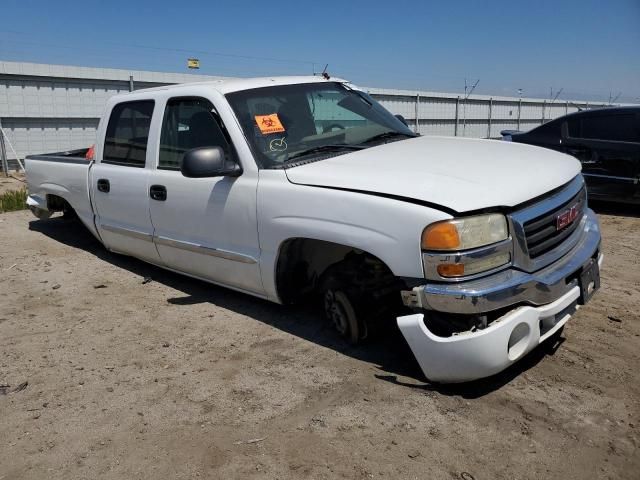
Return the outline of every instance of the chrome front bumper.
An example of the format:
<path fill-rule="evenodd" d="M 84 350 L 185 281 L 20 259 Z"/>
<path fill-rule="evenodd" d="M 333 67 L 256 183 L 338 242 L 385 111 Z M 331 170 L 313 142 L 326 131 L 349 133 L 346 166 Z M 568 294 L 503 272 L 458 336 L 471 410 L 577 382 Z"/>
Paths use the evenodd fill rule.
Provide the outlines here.
<path fill-rule="evenodd" d="M 578 279 L 575 274 L 597 254 L 601 239 L 599 223 L 593 211 L 587 208 L 579 228 L 582 234 L 576 245 L 559 260 L 533 273 L 526 272 L 512 268 L 478 279 L 459 283 L 431 283 L 416 287 L 412 290 L 402 292 L 402 298 L 405 306 L 448 313 L 467 314 L 482 314 L 513 305 L 526 304 L 537 306 L 551 303 L 564 295 L 578 285 Z"/>
<path fill-rule="evenodd" d="M 535 273 L 507 270 L 476 280 L 454 284 L 424 285 L 404 294 L 405 305 L 421 308 L 428 311 L 396 318 L 397 323 L 426 377 L 431 381 L 447 383 L 468 381 L 490 376 L 503 370 L 521 358 L 560 329 L 580 306 L 581 290 L 578 277 L 583 267 L 591 263 L 594 258 L 601 267 L 603 258 L 600 252 L 600 230 L 596 215 L 588 209 L 581 222 L 582 236 L 575 246 L 562 258 Z M 514 307 L 482 329 L 455 334 L 449 337 L 438 337 L 427 328 L 424 319 L 429 310 L 453 313 L 480 314 L 510 306 Z"/>

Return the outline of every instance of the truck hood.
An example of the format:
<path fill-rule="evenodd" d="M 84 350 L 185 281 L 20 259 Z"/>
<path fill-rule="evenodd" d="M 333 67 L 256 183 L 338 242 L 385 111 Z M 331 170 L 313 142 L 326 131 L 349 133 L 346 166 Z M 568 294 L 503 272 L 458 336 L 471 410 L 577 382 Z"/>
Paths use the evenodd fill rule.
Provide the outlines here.
<path fill-rule="evenodd" d="M 567 183 L 581 171 L 580 163 L 572 157 L 551 150 L 515 143 L 492 140 L 466 139 L 451 137 L 419 137 L 394 142 L 287 169 L 288 180 L 295 184 L 351 190 L 411 199 L 445 207 L 459 213 L 493 207 L 512 207 L 541 195 Z"/>

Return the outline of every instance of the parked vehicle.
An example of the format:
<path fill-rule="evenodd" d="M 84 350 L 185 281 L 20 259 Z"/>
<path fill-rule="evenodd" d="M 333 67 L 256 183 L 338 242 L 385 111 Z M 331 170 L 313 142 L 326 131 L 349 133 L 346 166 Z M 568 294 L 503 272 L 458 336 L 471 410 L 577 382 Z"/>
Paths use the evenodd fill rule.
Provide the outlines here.
<path fill-rule="evenodd" d="M 508 130 L 501 132 L 506 140 L 549 148 L 572 155 L 581 162 L 583 174 L 586 180 L 589 194 L 592 198 L 611 201 L 640 204 L 640 107 L 613 107 L 581 111 L 548 122 L 528 132 L 520 132 Z"/>
<path fill-rule="evenodd" d="M 588 207 L 579 162 L 566 155 L 514 143 L 440 137 L 418 137 L 374 100 L 341 81 L 306 76 L 201 83 L 142 90 L 112 97 L 98 127 L 94 162 L 87 162 L 83 152 L 29 156 L 26 161 L 30 207 L 37 216 L 72 208 L 90 231 L 111 251 L 134 256 L 153 264 L 282 304 L 320 298 L 327 316 L 341 334 L 354 343 L 362 339 L 380 322 L 396 321 L 426 376 L 434 382 L 459 382 L 492 375 L 511 365 L 546 339 L 558 333 L 579 305 L 584 304 L 599 287 L 600 229 L 594 213 Z"/>

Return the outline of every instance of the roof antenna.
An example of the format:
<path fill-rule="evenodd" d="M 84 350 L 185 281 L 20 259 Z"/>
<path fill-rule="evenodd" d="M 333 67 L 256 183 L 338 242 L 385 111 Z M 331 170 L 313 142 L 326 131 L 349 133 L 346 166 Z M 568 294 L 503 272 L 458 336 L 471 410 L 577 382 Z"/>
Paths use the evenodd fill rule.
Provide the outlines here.
<path fill-rule="evenodd" d="M 325 80 L 329 80 L 330 79 L 330 75 L 327 72 L 328 64 L 326 64 L 324 69 L 321 74 L 321 75 Z"/>

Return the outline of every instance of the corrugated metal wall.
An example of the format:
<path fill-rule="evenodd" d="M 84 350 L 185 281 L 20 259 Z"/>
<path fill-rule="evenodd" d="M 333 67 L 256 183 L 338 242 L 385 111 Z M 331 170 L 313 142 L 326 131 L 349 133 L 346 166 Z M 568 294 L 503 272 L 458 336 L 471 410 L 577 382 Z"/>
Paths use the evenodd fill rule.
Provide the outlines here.
<path fill-rule="evenodd" d="M 582 109 L 606 105 L 601 103 L 557 100 L 553 102 L 538 99 L 473 95 L 466 99 L 462 95 L 433 92 L 391 90 L 370 88 L 366 90 L 383 105 L 395 114 L 402 114 L 412 128 L 423 135 L 444 135 L 483 138 L 499 138 L 501 130 L 509 129 L 528 130 L 550 120 Z"/>
<path fill-rule="evenodd" d="M 184 82 L 212 80 L 223 78 L 199 75 L 106 69 L 8 62 L 0 62 L 0 121 L 10 143 L 20 158 L 30 154 L 85 148 L 94 142 L 97 125 L 107 99 L 113 95 L 129 90 L 132 76 L 135 89 Z M 601 104 L 559 101 L 552 103 L 535 99 L 471 95 L 466 101 L 462 95 L 448 93 L 364 88 L 392 113 L 403 115 L 412 128 L 423 135 L 454 135 L 479 138 L 498 137 L 501 130 L 508 129 L 527 130 L 549 120 L 583 108 Z M 7 151 L 9 158 L 16 158 L 9 145 Z"/>
<path fill-rule="evenodd" d="M 15 158 L 14 150 L 20 158 L 32 154 L 84 148 L 94 143 L 97 126 L 107 99 L 116 94 L 129 91 L 131 75 L 136 89 L 146 88 L 175 83 L 214 80 L 222 78 L 199 75 L 106 69 L 10 62 L 0 62 L 0 123 L 7 137 L 7 154 L 10 159 Z"/>

